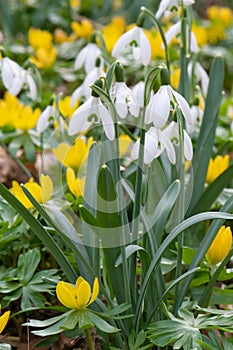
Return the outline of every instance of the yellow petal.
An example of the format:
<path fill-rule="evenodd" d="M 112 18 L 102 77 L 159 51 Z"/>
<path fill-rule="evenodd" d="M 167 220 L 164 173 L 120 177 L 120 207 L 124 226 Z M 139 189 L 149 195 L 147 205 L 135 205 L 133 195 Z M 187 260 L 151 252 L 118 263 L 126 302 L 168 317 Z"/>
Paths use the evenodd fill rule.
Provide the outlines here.
<path fill-rule="evenodd" d="M 76 290 L 78 290 L 81 283 L 87 281 L 81 276 L 80 275 L 76 281 Z"/>
<path fill-rule="evenodd" d="M 71 146 L 65 143 L 61 143 L 57 148 L 54 148 L 52 149 L 53 153 L 58 160 L 61 164 L 64 164 L 64 161 L 66 156 L 68 152 L 71 147 Z"/>
<path fill-rule="evenodd" d="M 40 177 L 41 191 L 42 203 L 45 203 L 51 198 L 53 190 L 53 183 L 51 179 L 48 175 L 44 175 L 42 173 Z"/>
<path fill-rule="evenodd" d="M 72 285 L 69 283 L 61 281 L 60 283 L 59 281 L 56 287 L 56 292 L 58 300 L 65 306 L 68 308 L 72 309 L 76 309 L 77 307 L 77 305 L 75 295 L 76 288 Z"/>
<path fill-rule="evenodd" d="M 93 287 L 92 294 L 91 298 L 88 304 L 89 305 L 94 302 L 97 297 L 99 293 L 99 284 L 97 276 L 94 281 Z"/>
<path fill-rule="evenodd" d="M 78 308 L 79 309 L 85 308 L 87 306 L 90 299 L 91 292 L 91 288 L 88 282 L 84 280 L 80 282 L 77 289 L 76 287 L 76 297 Z"/>
<path fill-rule="evenodd" d="M 5 327 L 8 321 L 10 315 L 10 311 L 5 312 L 3 315 L 0 316 L 0 334 L 1 334 Z"/>
<path fill-rule="evenodd" d="M 222 261 L 227 255 L 229 252 L 231 248 L 232 244 L 232 233 L 230 227 L 225 228 L 225 226 L 221 226 L 216 236 L 208 250 L 206 254 L 207 259 L 210 264 L 215 265 Z"/>

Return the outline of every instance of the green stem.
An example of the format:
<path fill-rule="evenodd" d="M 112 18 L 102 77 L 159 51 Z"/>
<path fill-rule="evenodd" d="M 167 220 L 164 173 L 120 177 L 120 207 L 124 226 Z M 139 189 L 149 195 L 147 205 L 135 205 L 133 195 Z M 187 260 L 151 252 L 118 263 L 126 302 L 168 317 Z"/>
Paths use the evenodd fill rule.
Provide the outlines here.
<path fill-rule="evenodd" d="M 178 224 L 183 220 L 184 216 L 184 212 L 185 192 L 185 169 L 184 148 L 184 144 L 183 121 L 183 117 L 180 110 L 178 106 L 177 105 L 176 110 L 177 117 L 179 132 L 179 145 L 180 143 L 179 151 L 180 149 L 179 156 L 179 163 L 178 174 L 180 182 L 180 190 L 178 206 L 178 220 L 177 224 Z M 182 273 L 182 248 L 184 244 L 184 233 L 181 233 L 178 238 L 177 256 L 176 279 L 180 277 Z M 180 284 L 177 284 L 176 289 L 175 295 L 178 295 L 180 290 Z"/>
<path fill-rule="evenodd" d="M 90 330 L 90 328 L 86 328 L 88 329 L 85 329 L 86 338 L 88 343 L 89 350 L 95 350 L 95 345 L 94 345 Z"/>
<path fill-rule="evenodd" d="M 161 25 L 160 22 L 159 22 L 151 11 L 144 7 L 142 7 L 141 10 L 142 11 L 148 15 L 157 27 L 161 36 L 163 43 L 165 51 L 166 58 L 166 62 L 167 68 L 170 74 L 170 60 L 168 47 L 164 33 Z"/>

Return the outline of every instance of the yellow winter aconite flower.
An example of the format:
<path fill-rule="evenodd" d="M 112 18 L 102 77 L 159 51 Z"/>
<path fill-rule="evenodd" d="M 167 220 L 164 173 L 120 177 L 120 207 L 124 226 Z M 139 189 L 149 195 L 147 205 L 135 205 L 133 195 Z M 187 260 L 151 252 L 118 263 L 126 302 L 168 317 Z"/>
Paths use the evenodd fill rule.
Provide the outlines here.
<path fill-rule="evenodd" d="M 80 23 L 75 21 L 71 22 L 71 27 L 74 32 L 76 36 L 76 37 L 81 38 L 89 39 L 93 31 L 93 27 L 92 23 L 88 20 L 87 19 L 83 19 Z"/>
<path fill-rule="evenodd" d="M 0 316 L 0 334 L 1 334 L 5 327 L 9 319 L 10 313 L 10 311 L 6 311 L 5 313 Z M 1 309 L 1 304 L 0 306 L 0 311 Z"/>
<path fill-rule="evenodd" d="M 69 3 L 70 3 L 70 7 L 72 7 L 74 9 L 78 9 L 80 6 L 80 0 L 70 0 Z"/>
<path fill-rule="evenodd" d="M 33 180 L 32 178 L 26 183 L 24 185 L 27 189 L 37 201 L 41 204 L 41 203 L 45 203 L 51 198 L 53 190 L 53 184 L 51 178 L 47 175 L 45 175 L 41 174 L 40 179 L 40 185 Z M 12 187 L 10 190 L 21 203 L 28 209 L 32 209 L 33 207 L 32 203 L 31 202 L 24 193 L 21 187 L 17 181 L 13 181 L 12 183 Z"/>
<path fill-rule="evenodd" d="M 206 179 L 206 181 L 209 185 L 211 183 L 228 168 L 230 159 L 229 155 L 221 156 L 222 155 L 217 155 L 214 160 L 211 157 L 209 164 Z"/>
<path fill-rule="evenodd" d="M 75 286 L 69 283 L 62 281 L 58 282 L 56 289 L 57 298 L 62 304 L 68 308 L 81 310 L 84 309 L 92 303 L 94 302 L 98 295 L 99 291 L 99 285 L 98 278 L 95 277 L 92 292 L 89 284 L 83 277 L 79 276 L 76 282 Z"/>
<path fill-rule="evenodd" d="M 40 47 L 35 51 L 35 55 L 34 56 L 30 56 L 30 59 L 34 65 L 35 64 L 38 68 L 42 69 L 52 67 L 56 59 L 57 53 L 57 49 L 54 47 L 52 46 L 48 48 L 44 47 Z"/>
<path fill-rule="evenodd" d="M 180 77 L 180 67 L 171 66 L 171 76 L 170 74 L 171 83 L 172 87 L 176 89 L 177 87 L 178 89 Z"/>
<path fill-rule="evenodd" d="M 41 112 L 39 108 L 32 110 L 31 106 L 27 106 L 19 102 L 18 98 L 12 95 L 8 92 L 6 92 L 3 99 L 0 100 L 0 116 L 1 114 L 0 123 L 0 127 L 10 126 L 23 131 L 26 132 L 30 129 L 34 128 L 36 125 Z"/>
<path fill-rule="evenodd" d="M 59 100 L 58 105 L 59 110 L 63 116 L 63 117 L 68 118 L 70 118 L 78 107 L 79 106 L 79 102 L 77 99 L 75 104 L 72 108 L 71 105 L 71 97 L 69 96 L 65 96 L 65 97 Z"/>
<path fill-rule="evenodd" d="M 102 32 L 105 42 L 107 51 L 110 53 L 112 50 L 114 46 L 117 41 L 125 31 L 126 29 L 126 25 L 125 21 L 123 17 L 119 16 L 120 17 L 114 17 L 110 23 L 105 26 L 102 30 Z"/>
<path fill-rule="evenodd" d="M 216 236 L 208 250 L 206 254 L 207 259 L 210 264 L 215 265 L 222 261 L 227 255 L 229 252 L 231 248 L 232 244 L 232 235 L 231 228 L 229 227 L 221 226 Z"/>
<path fill-rule="evenodd" d="M 128 135 L 122 134 L 119 137 L 119 146 L 120 156 L 122 157 L 126 155 L 131 151 L 133 144 L 132 140 L 131 139 Z"/>
<path fill-rule="evenodd" d="M 76 36 L 72 34 L 70 35 L 67 34 L 64 30 L 60 28 L 56 28 L 54 32 L 54 39 L 57 44 L 60 44 L 66 42 L 71 42 L 75 40 Z"/>
<path fill-rule="evenodd" d="M 208 7 L 207 8 L 207 17 L 212 21 L 221 22 L 222 24 L 225 28 L 231 26 L 233 17 L 233 13 L 231 9 L 227 7 L 217 6 L 210 6 Z"/>
<path fill-rule="evenodd" d="M 93 138 L 89 138 L 87 142 L 87 143 L 81 138 L 77 138 L 72 146 L 68 144 L 64 143 L 58 144 L 60 145 L 56 148 L 52 149 L 53 153 L 58 160 L 62 164 L 66 167 L 70 167 L 74 169 L 78 169 L 84 161 L 85 161 L 89 151 L 90 146 L 93 140 Z"/>
<path fill-rule="evenodd" d="M 42 30 L 37 28 L 30 28 L 28 34 L 28 40 L 30 45 L 35 49 L 43 47 L 43 48 L 48 49 L 52 46 L 52 41 L 53 37 L 51 33 L 50 32 L 46 30 Z"/>
<path fill-rule="evenodd" d="M 84 191 L 85 185 L 86 177 L 78 178 L 76 178 L 74 170 L 71 168 L 67 168 L 66 175 L 67 184 L 69 189 L 71 193 L 77 197 L 83 196 L 84 195 Z"/>

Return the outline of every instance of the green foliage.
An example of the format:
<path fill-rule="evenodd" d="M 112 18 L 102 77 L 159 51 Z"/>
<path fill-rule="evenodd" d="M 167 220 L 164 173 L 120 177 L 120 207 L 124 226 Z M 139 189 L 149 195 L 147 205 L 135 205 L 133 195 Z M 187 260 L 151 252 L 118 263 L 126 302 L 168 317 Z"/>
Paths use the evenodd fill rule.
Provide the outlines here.
<path fill-rule="evenodd" d="M 36 272 L 41 259 L 40 251 L 36 248 L 35 249 L 29 250 L 24 254 L 20 254 L 17 267 L 14 269 L 10 268 L 5 271 L 5 278 L 0 281 L 0 293 L 6 294 L 2 299 L 2 306 L 4 307 L 8 306 L 10 302 L 21 299 L 20 304 L 22 310 L 27 309 L 34 307 L 43 307 L 46 300 L 44 293 L 50 293 L 54 291 L 54 284 L 49 283 L 44 281 L 44 277 L 50 279 L 56 283 L 59 278 L 57 274 L 57 270 L 53 269 L 47 270 L 41 270 Z"/>

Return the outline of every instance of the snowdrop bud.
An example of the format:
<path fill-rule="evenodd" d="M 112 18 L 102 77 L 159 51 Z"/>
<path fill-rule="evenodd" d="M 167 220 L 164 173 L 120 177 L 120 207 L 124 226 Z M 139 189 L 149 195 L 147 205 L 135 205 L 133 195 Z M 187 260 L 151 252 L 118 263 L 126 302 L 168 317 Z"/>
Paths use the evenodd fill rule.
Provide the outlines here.
<path fill-rule="evenodd" d="M 139 16 L 138 17 L 136 24 L 138 27 L 143 27 L 144 22 L 145 18 L 145 16 L 144 12 L 141 12 Z"/>
<path fill-rule="evenodd" d="M 116 82 L 124 82 L 124 71 L 122 65 L 119 63 L 118 63 L 115 68 L 115 72 Z"/>
<path fill-rule="evenodd" d="M 160 72 L 162 73 L 160 73 L 161 77 L 161 85 L 170 85 L 170 76 L 169 72 L 167 68 L 163 68 Z"/>
<path fill-rule="evenodd" d="M 100 88 L 103 88 L 103 84 L 101 79 L 97 79 L 94 83 L 93 85 L 94 85 Z M 99 94 L 97 93 L 93 90 L 92 91 L 92 96 L 95 97 L 99 97 Z"/>

